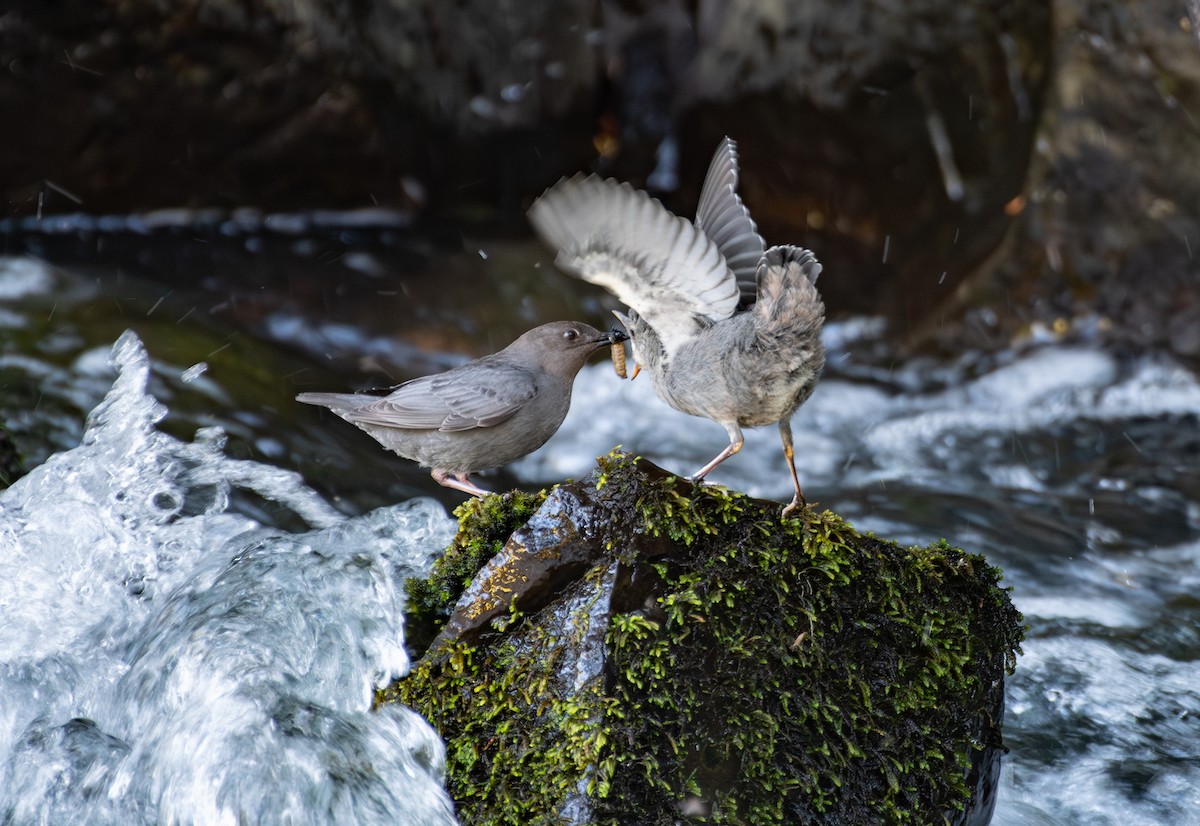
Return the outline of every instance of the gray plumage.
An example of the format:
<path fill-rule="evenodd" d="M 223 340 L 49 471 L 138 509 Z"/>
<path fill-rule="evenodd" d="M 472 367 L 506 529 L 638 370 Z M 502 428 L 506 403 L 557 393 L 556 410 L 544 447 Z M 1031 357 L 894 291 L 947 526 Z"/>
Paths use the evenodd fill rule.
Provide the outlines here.
<path fill-rule="evenodd" d="M 345 420 L 361 428 L 387 448 L 432 470 L 432 477 L 442 485 L 480 496 L 489 493 L 469 480 L 469 473 L 508 464 L 541 447 L 559 428 L 569 408 L 574 378 L 595 351 L 626 339 L 619 331 L 605 333 L 580 322 L 554 322 L 529 330 L 503 350 L 436 375 L 417 378 L 393 388 L 388 395 L 321 393 L 302 393 L 295 398 L 303 403 L 325 406 Z"/>
<path fill-rule="evenodd" d="M 528 217 L 539 236 L 557 251 L 556 264 L 568 273 L 606 288 L 632 309 L 627 317 L 618 314 L 630 332 L 637 367 L 649 371 L 658 396 L 678 410 L 715 421 L 725 427 L 731 443 L 692 477 L 699 480 L 743 446 L 742 427 L 777 423 L 795 490 L 785 515 L 805 501 L 795 467 L 790 418 L 811 393 L 825 362 L 820 336 L 825 310 L 815 285 L 822 268 L 811 251 L 793 246 L 766 247 L 736 190 L 738 180 L 736 144 L 727 137 L 718 147 L 707 174 L 694 224 L 674 215 L 647 194 L 610 179 L 579 175 L 560 181 L 533 204 Z"/>

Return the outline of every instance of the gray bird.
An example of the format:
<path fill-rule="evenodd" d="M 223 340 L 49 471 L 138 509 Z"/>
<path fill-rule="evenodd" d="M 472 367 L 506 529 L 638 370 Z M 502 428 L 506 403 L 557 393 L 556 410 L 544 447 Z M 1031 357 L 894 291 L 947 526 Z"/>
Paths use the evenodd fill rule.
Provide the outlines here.
<path fill-rule="evenodd" d="M 647 368 L 659 397 L 678 410 L 718 422 L 727 430 L 730 444 L 691 478 L 698 481 L 743 446 L 742 428 L 777 423 L 795 490 L 784 516 L 805 502 L 795 466 L 790 417 L 810 395 L 825 362 L 820 336 L 825 308 L 814 285 L 822 268 L 811 251 L 796 246 L 778 246 L 764 251 L 765 244 L 736 191 L 738 179 L 736 144 L 727 137 L 718 147 L 706 176 L 694 224 L 667 211 L 658 201 L 624 183 L 580 174 L 557 182 L 530 207 L 529 218 L 538 235 L 557 252 L 556 264 L 569 274 L 606 288 L 632 309 L 627 317 L 617 314 L 629 331 L 637 366 Z"/>
<path fill-rule="evenodd" d="M 531 329 L 502 350 L 440 374 L 413 379 L 396 387 L 383 397 L 365 394 L 303 393 L 296 397 L 299 402 L 323 406 L 365 431 L 388 449 L 432 469 L 431 475 L 439 484 L 478 496 L 490 493 L 468 479 L 471 472 L 506 465 L 538 449 L 556 432 L 568 411 L 574 379 L 589 357 L 603 347 L 621 344 L 628 336 L 617 330 L 605 334 L 585 323 L 554 322 Z"/>

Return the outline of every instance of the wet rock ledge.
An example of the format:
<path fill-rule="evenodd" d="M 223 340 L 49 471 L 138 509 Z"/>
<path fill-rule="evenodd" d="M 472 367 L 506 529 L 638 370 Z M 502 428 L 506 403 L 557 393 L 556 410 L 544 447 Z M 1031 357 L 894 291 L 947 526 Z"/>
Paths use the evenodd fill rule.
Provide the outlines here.
<path fill-rule="evenodd" d="M 378 702 L 403 702 L 424 714 L 447 741 L 448 786 L 464 823 L 676 824 L 985 823 L 991 818 L 1000 758 L 1004 676 L 1013 670 L 1023 622 L 987 560 L 942 543 L 909 549 L 860 533 L 830 511 L 781 520 L 781 506 L 711 486 L 697 487 L 627 453 L 602 457 L 592 479 L 556 487 L 548 494 L 504 494 L 461 506 L 461 531 L 428 580 L 410 582 L 410 640 L 429 647 L 409 676 L 379 693 Z"/>

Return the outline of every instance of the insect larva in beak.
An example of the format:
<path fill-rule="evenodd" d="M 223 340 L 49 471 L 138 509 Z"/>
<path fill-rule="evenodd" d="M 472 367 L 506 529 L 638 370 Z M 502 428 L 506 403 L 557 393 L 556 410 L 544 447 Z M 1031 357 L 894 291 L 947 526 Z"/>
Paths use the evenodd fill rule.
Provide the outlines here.
<path fill-rule="evenodd" d="M 613 343 L 611 346 L 611 357 L 615 371 L 619 377 L 623 379 L 627 378 L 626 363 L 626 351 L 623 343 Z"/>

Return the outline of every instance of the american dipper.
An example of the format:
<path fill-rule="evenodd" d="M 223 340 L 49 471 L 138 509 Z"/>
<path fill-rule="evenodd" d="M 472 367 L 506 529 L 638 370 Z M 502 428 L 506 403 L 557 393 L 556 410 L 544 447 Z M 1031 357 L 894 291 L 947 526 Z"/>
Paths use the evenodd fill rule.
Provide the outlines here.
<path fill-rule="evenodd" d="M 796 246 L 778 246 L 764 251 L 765 244 L 736 191 L 738 176 L 736 144 L 728 137 L 718 146 L 705 180 L 694 224 L 667 211 L 658 201 L 622 182 L 579 174 L 557 182 L 530 207 L 529 218 L 538 235 L 557 252 L 556 264 L 571 275 L 604 287 L 632 308 L 627 318 L 617 314 L 629 331 L 638 368 L 647 368 L 659 397 L 678 410 L 718 422 L 726 429 L 731 443 L 692 477 L 698 481 L 744 445 L 741 428 L 777 422 L 795 491 L 784 516 L 805 502 L 795 466 L 790 418 L 811 393 L 825 362 L 820 337 L 825 308 L 814 285 L 822 268 L 811 251 Z"/>
<path fill-rule="evenodd" d="M 531 329 L 502 350 L 439 374 L 414 379 L 393 388 L 388 395 L 321 393 L 302 393 L 296 397 L 299 402 L 324 406 L 365 431 L 385 447 L 432 470 L 431 475 L 439 484 L 478 496 L 489 493 L 469 480 L 471 472 L 508 464 L 538 449 L 556 432 L 568 411 L 574 379 L 590 355 L 599 349 L 625 341 L 628 336 L 617 330 L 605 334 L 584 323 L 554 322 Z"/>

